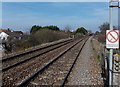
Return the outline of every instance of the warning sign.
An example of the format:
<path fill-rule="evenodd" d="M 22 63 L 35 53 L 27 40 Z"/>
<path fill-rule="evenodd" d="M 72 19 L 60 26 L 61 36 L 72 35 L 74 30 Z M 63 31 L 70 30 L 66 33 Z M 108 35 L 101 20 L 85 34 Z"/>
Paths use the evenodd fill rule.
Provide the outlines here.
<path fill-rule="evenodd" d="M 106 33 L 106 48 L 119 48 L 119 31 L 117 30 L 107 30 Z"/>

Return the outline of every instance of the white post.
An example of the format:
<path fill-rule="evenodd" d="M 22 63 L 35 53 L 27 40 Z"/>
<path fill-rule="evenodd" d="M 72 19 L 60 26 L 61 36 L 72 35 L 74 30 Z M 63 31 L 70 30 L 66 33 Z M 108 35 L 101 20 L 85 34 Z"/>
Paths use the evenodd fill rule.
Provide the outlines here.
<path fill-rule="evenodd" d="M 111 69 L 112 71 L 113 58 L 113 49 L 110 49 L 109 62 L 109 70 L 110 68 L 109 73 L 109 86 L 111 87 L 113 82 L 113 77 L 112 73 Z M 110 7 L 110 13 L 109 17 L 110 16 L 109 20 L 110 22 L 110 30 L 113 30 L 113 7 Z M 112 5 L 112 2 L 110 2 L 110 6 Z"/>
<path fill-rule="evenodd" d="M 120 32 L 120 0 L 119 0 L 118 5 L 119 3 L 118 10 L 118 29 Z M 118 84 L 120 87 L 120 74 L 118 77 Z M 120 63 L 119 62 L 119 64 L 120 64 Z M 120 73 L 120 70 L 119 71 Z"/>
<path fill-rule="evenodd" d="M 119 7 L 118 5 L 119 8 L 120 6 L 120 0 L 118 0 Z"/>

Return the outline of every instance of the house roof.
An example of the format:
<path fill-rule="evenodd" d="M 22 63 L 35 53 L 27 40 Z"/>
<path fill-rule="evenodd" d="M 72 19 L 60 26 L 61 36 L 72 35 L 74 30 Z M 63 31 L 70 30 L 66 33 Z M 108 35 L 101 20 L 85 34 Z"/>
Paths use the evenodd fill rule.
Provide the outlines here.
<path fill-rule="evenodd" d="M 9 32 L 12 30 L 8 29 L 0 29 L 0 32 L 10 31 Z"/>
<path fill-rule="evenodd" d="M 23 35 L 23 32 L 21 31 L 13 31 L 14 33 Z"/>
<path fill-rule="evenodd" d="M 0 29 L 0 32 L 4 32 L 10 36 L 11 37 L 18 37 L 24 34 L 23 33 L 22 31 L 12 31 L 9 29 Z"/>

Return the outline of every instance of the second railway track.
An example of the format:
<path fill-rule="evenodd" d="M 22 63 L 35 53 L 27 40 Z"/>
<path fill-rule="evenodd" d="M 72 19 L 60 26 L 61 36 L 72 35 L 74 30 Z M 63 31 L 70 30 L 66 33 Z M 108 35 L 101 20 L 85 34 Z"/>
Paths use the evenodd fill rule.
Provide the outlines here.
<path fill-rule="evenodd" d="M 71 65 L 75 59 L 75 56 L 79 55 L 80 51 L 80 48 L 81 50 L 86 41 L 86 38 L 84 41 L 80 40 L 81 41 L 74 41 L 66 45 L 55 50 L 51 51 L 46 54 L 41 55 L 43 56 L 38 57 L 33 60 L 31 60 L 20 65 L 12 68 L 11 69 L 4 72 L 3 73 L 3 86 L 17 86 L 17 85 L 22 87 L 26 85 L 31 86 L 36 85 L 55 85 L 56 83 L 58 84 L 60 79 L 62 79 L 63 84 L 64 84 L 66 79 L 67 77 L 67 76 L 65 76 L 68 70 L 71 71 L 67 68 L 69 67 L 70 69 L 70 65 L 72 67 Z M 58 80 L 53 81 L 54 82 L 48 83 L 50 82 L 46 83 L 44 83 L 47 81 L 41 79 L 45 78 L 47 76 L 44 76 L 49 74 L 47 74 L 47 71 L 48 70 L 44 67 L 48 67 L 51 63 L 51 65 L 48 69 L 50 69 L 49 72 L 51 72 L 50 76 L 54 79 L 55 75 L 58 77 Z M 42 74 L 46 74 L 45 75 L 41 75 L 40 76 L 43 76 L 39 78 L 42 80 L 39 82 L 39 84 L 33 81 L 38 81 L 37 79 L 39 77 L 39 75 L 37 77 L 36 79 L 35 76 L 41 72 L 42 72 L 42 68 L 43 70 L 44 71 Z M 62 74 L 64 75 L 59 77 L 59 75 L 57 76 L 57 74 L 61 74 Z M 67 55 L 66 54 L 66 52 L 70 54 L 71 55 Z M 65 77 L 66 77 L 65 79 L 64 77 L 64 82 L 63 80 L 63 76 Z M 66 71 L 59 71 L 61 70 L 65 69 L 64 70 Z M 48 77 L 49 80 L 50 78 L 50 77 L 48 75 Z M 58 67 L 58 69 L 57 69 L 54 67 Z M 63 69 L 59 67 L 64 67 Z M 61 61 L 56 61 L 56 60 L 60 60 Z M 61 57 L 60 59 L 58 58 Z M 64 55 L 63 57 L 62 55 L 63 55 Z M 65 57 L 65 55 L 67 56 Z M 67 63 L 68 61 L 68 65 Z M 45 68 L 46 70 L 44 70 Z M 56 74 L 55 73 L 56 70 Z M 64 50 L 65 49 L 67 50 Z M 46 72 L 46 73 L 44 73 L 45 72 Z M 45 82 L 43 82 L 44 81 L 45 81 Z"/>
<path fill-rule="evenodd" d="M 39 48 L 31 51 L 29 51 L 25 53 L 16 55 L 17 56 L 12 56 L 2 60 L 2 66 L 3 64 L 2 68 L 3 67 L 2 71 L 8 70 L 9 69 L 20 64 L 25 62 L 31 59 L 36 58 L 36 57 L 46 53 L 53 50 L 61 47 L 68 44 L 73 41 L 75 40 L 69 39 L 71 40 L 64 41 L 57 43 L 44 47 Z"/>

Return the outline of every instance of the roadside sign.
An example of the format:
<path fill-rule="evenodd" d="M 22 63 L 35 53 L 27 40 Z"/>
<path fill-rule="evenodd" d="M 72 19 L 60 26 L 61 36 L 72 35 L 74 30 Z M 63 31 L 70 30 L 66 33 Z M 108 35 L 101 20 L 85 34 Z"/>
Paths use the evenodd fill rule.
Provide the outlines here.
<path fill-rule="evenodd" d="M 106 48 L 119 48 L 119 31 L 117 30 L 107 30 L 106 33 Z"/>

